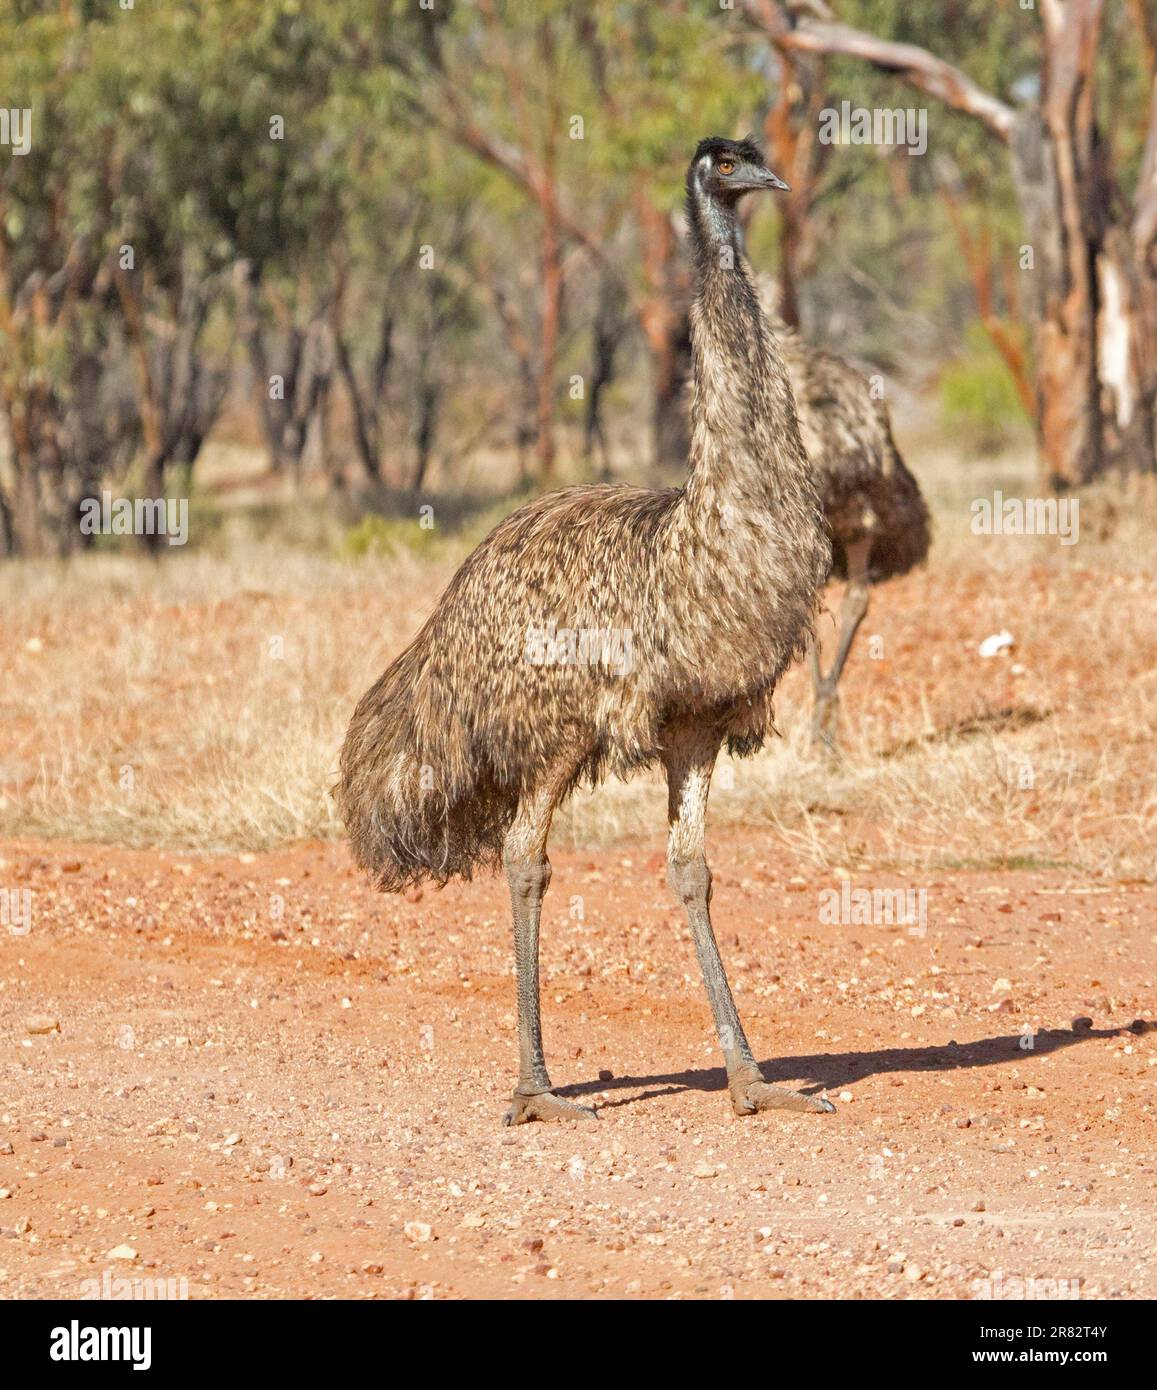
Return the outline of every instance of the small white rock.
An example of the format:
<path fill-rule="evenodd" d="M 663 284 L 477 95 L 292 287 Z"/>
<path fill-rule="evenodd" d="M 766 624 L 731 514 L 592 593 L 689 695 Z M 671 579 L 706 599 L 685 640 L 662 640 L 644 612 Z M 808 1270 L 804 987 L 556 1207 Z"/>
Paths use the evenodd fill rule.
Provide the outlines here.
<path fill-rule="evenodd" d="M 1010 650 L 1015 646 L 1015 641 L 1011 633 L 1006 630 L 989 636 L 983 640 L 978 649 L 981 658 L 992 658 L 1004 651 Z"/>

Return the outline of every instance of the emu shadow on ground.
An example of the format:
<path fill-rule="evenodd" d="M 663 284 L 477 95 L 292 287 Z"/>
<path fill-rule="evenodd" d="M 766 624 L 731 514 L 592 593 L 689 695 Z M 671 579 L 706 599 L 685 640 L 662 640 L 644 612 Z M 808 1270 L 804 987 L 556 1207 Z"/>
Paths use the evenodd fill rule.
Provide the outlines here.
<path fill-rule="evenodd" d="M 956 1071 L 1016 1061 L 1026 1062 L 1084 1042 L 1147 1032 L 1157 1027 L 1153 1021 L 1139 1020 L 1126 1027 L 1099 1029 L 1087 1028 L 1043 1030 L 1031 1034 L 1032 1047 L 1023 1047 L 1026 1035 L 1000 1035 L 963 1044 L 952 1041 L 942 1045 L 882 1049 L 877 1051 L 816 1054 L 763 1060 L 759 1066 L 770 1082 L 808 1080 L 797 1089 L 809 1095 L 854 1084 L 870 1076 L 901 1072 Z M 687 1090 L 722 1091 L 728 1086 L 723 1068 L 699 1068 L 675 1073 L 640 1076 L 621 1076 L 560 1088 L 561 1093 L 573 1096 L 646 1087 L 641 1094 L 601 1102 L 595 1110 L 631 1105 Z"/>

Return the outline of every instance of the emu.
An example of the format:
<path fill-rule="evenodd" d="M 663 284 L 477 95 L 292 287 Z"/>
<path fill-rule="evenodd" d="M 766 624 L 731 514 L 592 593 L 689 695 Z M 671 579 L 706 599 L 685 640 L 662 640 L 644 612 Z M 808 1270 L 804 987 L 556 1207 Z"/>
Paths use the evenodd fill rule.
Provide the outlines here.
<path fill-rule="evenodd" d="M 824 1099 L 768 1084 L 757 1065 L 737 1013 L 710 922 L 711 876 L 705 854 L 705 811 L 719 748 L 744 756 L 758 749 L 772 726 L 772 693 L 783 671 L 806 650 L 831 555 L 814 476 L 800 436 L 789 378 L 740 252 L 737 205 L 745 192 L 785 188 L 750 141 L 701 141 L 686 174 L 687 209 L 697 288 L 692 312 L 693 380 L 689 474 L 683 488 L 652 491 L 630 486 L 575 486 L 540 497 L 506 517 L 461 565 L 421 632 L 358 703 L 342 751 L 338 798 L 356 859 L 384 891 L 504 864 L 511 897 L 518 999 L 519 1077 L 505 1123 L 593 1116 L 593 1112 L 555 1094 L 544 1058 L 540 1021 L 538 953 L 541 906 L 551 875 L 547 843 L 553 812 L 575 786 L 662 763 L 668 783 L 668 882 L 687 914 L 724 1058 L 733 1109 L 738 1116 L 776 1108 L 824 1113 L 834 1108 Z M 626 635 L 625 641 L 577 645 L 553 640 L 559 631 Z"/>
<path fill-rule="evenodd" d="M 821 668 L 818 641 L 809 646 L 808 656 L 815 698 L 812 720 L 812 740 L 833 750 L 837 744 L 838 684 L 857 632 L 869 608 L 869 586 L 906 573 L 926 558 L 931 538 L 930 514 L 917 482 L 895 445 L 887 403 L 873 396 L 867 379 L 843 358 L 815 348 L 782 322 L 773 306 L 774 290 L 769 277 L 757 281 L 764 310 L 780 343 L 793 388 L 804 446 L 817 472 L 825 518 L 831 534 L 834 577 L 846 580 L 835 653 L 826 675 Z"/>

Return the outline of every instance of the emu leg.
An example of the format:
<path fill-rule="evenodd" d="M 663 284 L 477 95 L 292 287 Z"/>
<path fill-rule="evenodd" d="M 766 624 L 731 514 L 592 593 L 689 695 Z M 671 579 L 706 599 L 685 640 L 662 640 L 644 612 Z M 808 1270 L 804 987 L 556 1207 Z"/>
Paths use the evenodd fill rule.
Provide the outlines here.
<path fill-rule="evenodd" d="M 817 646 L 814 639 L 809 648 L 809 663 L 811 667 L 815 697 L 812 724 L 812 739 L 832 750 L 836 745 L 838 706 L 838 683 L 858 629 L 869 607 L 868 579 L 871 537 L 852 543 L 847 547 L 848 581 L 840 612 L 840 627 L 836 653 L 827 675 L 822 674 Z"/>
<path fill-rule="evenodd" d="M 817 725 L 819 704 L 824 680 L 820 660 L 819 637 L 814 631 L 808 643 L 807 654 L 808 662 L 813 688 L 813 703 L 812 736 L 814 741 L 819 741 L 820 737 Z"/>
<path fill-rule="evenodd" d="M 668 883 L 686 911 L 720 1043 L 724 1055 L 733 1109 L 740 1116 L 774 1108 L 826 1113 L 835 1109 L 828 1101 L 767 1083 L 750 1049 L 729 986 L 710 920 L 711 876 L 705 853 L 705 815 L 710 782 L 720 742 L 717 735 L 704 729 L 684 727 L 668 734 L 664 760 L 668 780 L 669 806 Z"/>
<path fill-rule="evenodd" d="M 522 804 L 504 843 L 504 862 L 511 895 L 517 979 L 520 1066 L 519 1081 L 503 1123 L 509 1125 L 541 1120 L 596 1118 L 593 1111 L 554 1096 L 545 1063 L 541 1033 L 539 973 L 539 935 L 542 898 L 550 882 L 551 870 L 545 850 L 557 794 L 545 790 Z"/>

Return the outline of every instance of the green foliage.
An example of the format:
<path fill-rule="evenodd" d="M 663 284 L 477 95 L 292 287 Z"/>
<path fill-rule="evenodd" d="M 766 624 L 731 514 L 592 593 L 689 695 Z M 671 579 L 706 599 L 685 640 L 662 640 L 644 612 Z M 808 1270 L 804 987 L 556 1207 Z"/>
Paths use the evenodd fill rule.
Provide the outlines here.
<path fill-rule="evenodd" d="M 992 448 L 1007 444 L 1028 422 L 1009 371 L 979 324 L 973 323 L 966 334 L 966 350 L 943 369 L 940 380 L 941 413 L 944 425 L 953 435 L 965 437 L 977 447 Z"/>
<path fill-rule="evenodd" d="M 566 228 L 555 396 L 561 421 L 577 426 L 584 411 L 565 391 L 568 375 L 588 372 L 601 259 L 641 301 L 657 294 L 654 261 L 644 264 L 639 208 L 678 216 L 686 157 L 703 134 L 760 132 L 782 77 L 773 46 L 744 12 L 703 0 L 654 5 L 635 0 L 493 0 L 489 5 L 401 0 L 140 0 L 128 11 L 113 0 L 6 0 L 0 11 L 0 94 L 6 106 L 33 108 L 33 149 L 21 158 L 0 150 L 0 259 L 11 293 L 56 275 L 80 246 L 67 324 L 0 343 L 0 371 L 28 392 L 48 380 L 58 414 L 92 386 L 81 370 L 107 361 L 122 397 L 138 389 L 111 263 L 121 245 L 133 246 L 151 345 L 171 340 L 191 285 L 211 300 L 200 350 L 218 367 L 245 341 L 236 270 L 247 264 L 272 372 L 305 326 L 321 321 L 340 297 L 344 359 L 329 375 L 335 401 L 348 371 L 381 415 L 381 475 L 401 481 L 417 450 L 416 401 L 438 401 L 439 419 L 494 414 L 500 448 L 526 438 L 544 315 L 539 177 L 551 171 L 561 206 L 588 235 Z M 801 255 L 808 323 L 836 345 L 903 366 L 929 354 L 908 335 L 914 324 L 941 349 L 957 345 L 975 298 L 942 195 L 950 182 L 967 226 L 1001 266 L 1022 235 L 1005 150 L 982 125 L 861 60 L 802 56 L 826 103 L 927 110 L 929 146 L 926 158 L 852 145 L 829 152 Z M 837 0 L 839 19 L 883 38 L 925 46 L 1011 106 L 1028 95 L 1042 58 L 1040 9 L 1012 0 Z M 1142 153 L 1150 85 L 1128 0 L 1106 0 L 1097 102 L 1105 159 L 1128 197 Z M 945 422 L 993 439 L 1016 425 L 1022 412 L 1001 360 L 977 329 L 940 381 Z M 748 247 L 761 269 L 775 264 L 781 230 L 769 199 L 753 221 Z M 639 403 L 647 338 L 634 326 L 616 362 Z M 366 521 L 347 538 L 355 553 L 396 541 L 391 523 Z M 435 465 L 450 452 L 433 428 L 421 436 Z M 1028 313 L 1029 296 L 1011 294 L 1001 313 Z M 434 270 L 417 271 L 418 247 L 434 248 Z"/>
<path fill-rule="evenodd" d="M 425 555 L 433 550 L 439 541 L 435 528 L 422 528 L 416 518 L 386 517 L 377 513 L 368 513 L 358 522 L 347 529 L 341 541 L 340 552 L 348 558 L 361 559 L 370 556 L 391 556 L 403 550 Z"/>

